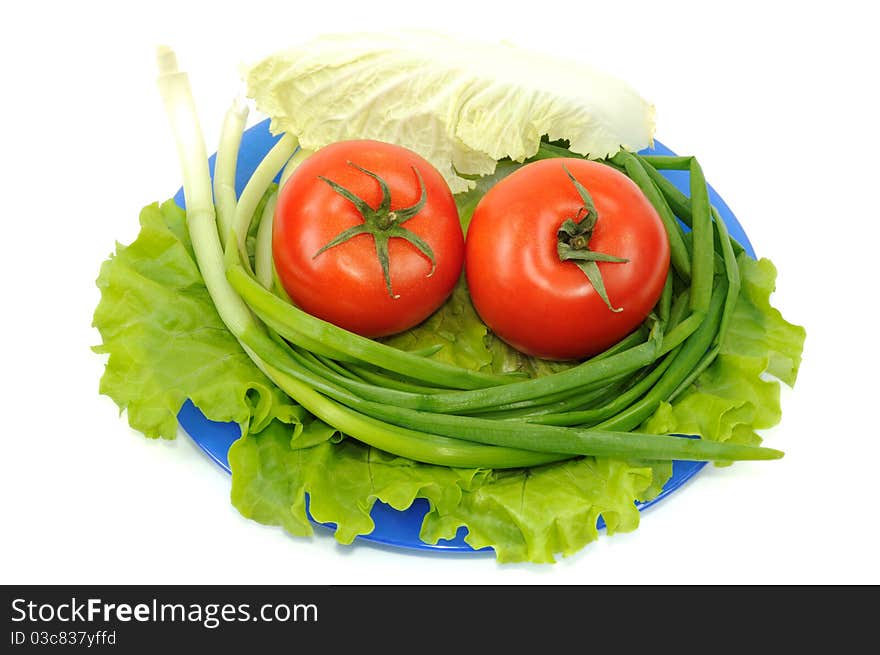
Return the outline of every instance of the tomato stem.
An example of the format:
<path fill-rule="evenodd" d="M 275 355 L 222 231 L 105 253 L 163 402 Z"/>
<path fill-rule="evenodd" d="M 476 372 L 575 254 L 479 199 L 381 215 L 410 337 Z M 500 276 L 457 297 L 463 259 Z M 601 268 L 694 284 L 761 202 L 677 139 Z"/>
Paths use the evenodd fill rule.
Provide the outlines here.
<path fill-rule="evenodd" d="M 613 307 L 609 299 L 597 262 L 625 263 L 630 260 L 590 250 L 589 243 L 598 220 L 598 213 L 589 192 L 572 174 L 563 163 L 563 168 L 577 190 L 583 203 L 574 218 L 567 218 L 559 227 L 557 233 L 557 253 L 561 261 L 571 261 L 581 269 L 611 312 L 619 312 L 623 309 Z"/>
<path fill-rule="evenodd" d="M 419 183 L 420 195 L 418 201 L 411 206 L 391 211 L 391 192 L 385 180 L 377 174 L 349 161 L 349 165 L 376 180 L 379 185 L 382 195 L 379 206 L 374 208 L 361 198 L 336 182 L 323 176 L 318 177 L 326 183 L 337 193 L 352 203 L 361 215 L 364 222 L 343 231 L 322 247 L 313 256 L 313 260 L 329 249 L 339 245 L 360 234 L 368 234 L 373 237 L 377 256 L 382 270 L 386 288 L 389 296 L 395 299 L 401 297 L 393 293 L 390 272 L 390 265 L 388 243 L 391 238 L 401 238 L 407 241 L 430 260 L 432 267 L 426 277 L 431 277 L 436 269 L 436 261 L 432 248 L 418 235 L 401 225 L 419 213 L 425 205 L 427 200 L 426 188 L 421 175 L 416 167 L 412 167 Z"/>

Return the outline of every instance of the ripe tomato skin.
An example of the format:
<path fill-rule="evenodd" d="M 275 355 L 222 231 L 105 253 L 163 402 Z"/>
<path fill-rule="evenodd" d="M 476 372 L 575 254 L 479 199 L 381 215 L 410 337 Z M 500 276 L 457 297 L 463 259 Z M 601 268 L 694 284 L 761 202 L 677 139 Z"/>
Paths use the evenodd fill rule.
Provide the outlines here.
<path fill-rule="evenodd" d="M 646 197 L 628 177 L 605 165 L 581 159 L 545 159 L 522 167 L 491 188 L 475 209 L 466 238 L 465 270 L 472 300 L 482 319 L 498 336 L 518 350 L 541 358 L 561 360 L 580 359 L 601 352 L 631 332 L 645 319 L 661 295 L 669 265 L 669 242 L 661 219 Z M 611 312 L 583 272 L 572 261 L 560 261 L 557 251 L 557 230 L 565 219 L 575 217 L 583 203 L 563 164 L 590 193 L 599 216 L 588 249 L 629 259 L 628 263 L 597 263 L 612 306 L 623 311 Z"/>
<path fill-rule="evenodd" d="M 363 336 L 376 337 L 397 333 L 416 325 L 438 309 L 452 291 L 460 275 L 464 253 L 464 239 L 454 199 L 443 177 L 429 162 L 406 148 L 378 141 L 360 140 L 335 143 L 316 151 L 297 168 L 279 192 L 273 227 L 273 256 L 278 277 L 294 303 L 307 312 Z M 428 201 L 420 212 L 401 225 L 428 243 L 436 257 L 436 271 L 428 277 L 432 267 L 430 259 L 403 238 L 391 238 L 388 244 L 391 281 L 395 298 L 388 294 L 372 235 L 362 233 L 314 257 L 318 250 L 342 232 L 365 221 L 353 203 L 336 193 L 319 175 L 335 181 L 377 209 L 382 196 L 378 181 L 350 165 L 349 161 L 382 177 L 391 190 L 391 210 L 415 205 L 421 193 L 414 167 L 422 174 Z"/>

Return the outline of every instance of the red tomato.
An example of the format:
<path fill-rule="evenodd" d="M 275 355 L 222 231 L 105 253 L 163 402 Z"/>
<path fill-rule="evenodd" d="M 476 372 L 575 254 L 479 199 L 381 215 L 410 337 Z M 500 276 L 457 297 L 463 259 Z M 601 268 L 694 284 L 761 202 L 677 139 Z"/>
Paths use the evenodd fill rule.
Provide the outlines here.
<path fill-rule="evenodd" d="M 442 175 L 425 159 L 403 147 L 375 141 L 361 140 L 335 143 L 316 152 L 297 168 L 279 193 L 273 228 L 273 256 L 279 279 L 294 303 L 309 313 L 364 336 L 375 337 L 401 332 L 421 322 L 437 309 L 451 293 L 461 273 L 464 251 L 463 235 L 454 199 Z M 388 185 L 391 212 L 382 210 L 383 192 L 381 182 Z M 380 264 L 382 243 L 387 244 L 387 272 Z M 338 236 L 343 241 L 321 251 Z M 353 231 L 374 230 L 346 238 Z M 356 199 L 366 202 L 358 210 Z"/>
<path fill-rule="evenodd" d="M 641 324 L 661 296 L 669 265 L 669 240 L 658 213 L 632 180 L 606 165 L 580 159 L 548 159 L 525 165 L 495 185 L 482 199 L 475 210 L 467 233 L 465 263 L 467 280 L 475 308 L 494 333 L 518 350 L 538 357 L 558 360 L 579 359 L 598 353 L 617 342 Z M 566 169 L 582 184 L 592 198 L 596 211 L 596 223 L 586 247 L 590 250 L 627 259 L 625 263 L 597 262 L 610 304 L 621 311 L 612 311 L 582 270 L 572 261 L 561 261 L 558 251 L 558 230 L 566 219 L 582 219 L 585 203 Z"/>

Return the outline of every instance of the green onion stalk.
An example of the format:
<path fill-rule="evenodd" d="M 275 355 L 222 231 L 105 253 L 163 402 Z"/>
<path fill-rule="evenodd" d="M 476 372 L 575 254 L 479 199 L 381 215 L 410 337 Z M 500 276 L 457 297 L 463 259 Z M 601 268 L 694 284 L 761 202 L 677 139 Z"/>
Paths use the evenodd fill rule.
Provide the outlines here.
<path fill-rule="evenodd" d="M 247 250 L 246 239 L 251 221 L 258 204 L 265 194 L 275 177 L 294 152 L 298 144 L 297 140 L 289 134 L 284 134 L 259 164 L 245 187 L 237 204 L 233 218 L 232 230 L 238 235 L 237 242 L 245 266 L 250 270 L 250 262 Z"/>
<path fill-rule="evenodd" d="M 237 161 L 240 144 L 248 114 L 248 107 L 243 98 L 238 95 L 226 113 L 221 130 L 220 146 L 217 151 L 213 181 L 214 201 L 216 216 L 219 226 L 219 233 L 222 244 L 231 231 L 237 203 L 235 180 Z"/>
<path fill-rule="evenodd" d="M 264 288 L 271 289 L 273 284 L 274 276 L 272 249 L 272 234 L 275 208 L 277 203 L 277 193 L 273 193 L 266 202 L 260 220 L 256 237 L 254 265 L 255 277 Z"/>

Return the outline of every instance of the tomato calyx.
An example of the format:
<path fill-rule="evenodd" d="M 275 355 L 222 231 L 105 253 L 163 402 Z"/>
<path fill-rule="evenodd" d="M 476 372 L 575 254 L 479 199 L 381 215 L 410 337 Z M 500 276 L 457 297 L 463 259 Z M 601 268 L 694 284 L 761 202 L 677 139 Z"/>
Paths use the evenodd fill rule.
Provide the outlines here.
<path fill-rule="evenodd" d="M 381 266 L 387 292 L 393 299 L 401 296 L 393 294 L 390 272 L 388 243 L 391 238 L 401 238 L 406 240 L 430 260 L 432 267 L 426 277 L 431 277 L 436 269 L 436 260 L 432 248 L 419 235 L 401 226 L 407 221 L 417 215 L 425 206 L 427 199 L 427 191 L 421 175 L 417 168 L 413 166 L 420 188 L 420 199 L 411 206 L 391 211 L 391 195 L 389 187 L 383 178 L 375 173 L 349 161 L 348 165 L 375 179 L 379 184 L 382 195 L 379 206 L 374 208 L 361 198 L 336 182 L 323 176 L 317 176 L 337 193 L 351 202 L 362 216 L 364 222 L 343 231 L 322 247 L 313 256 L 313 260 L 329 249 L 339 245 L 360 234 L 369 234 L 373 236 L 377 256 Z"/>
<path fill-rule="evenodd" d="M 613 312 L 619 312 L 623 309 L 613 307 L 609 299 L 597 262 L 627 263 L 629 260 L 589 249 L 589 243 L 598 220 L 598 213 L 589 192 L 572 174 L 563 163 L 563 168 L 580 195 L 583 205 L 574 217 L 565 219 L 557 231 L 557 251 L 560 261 L 572 261 L 587 277 L 608 308 Z"/>

